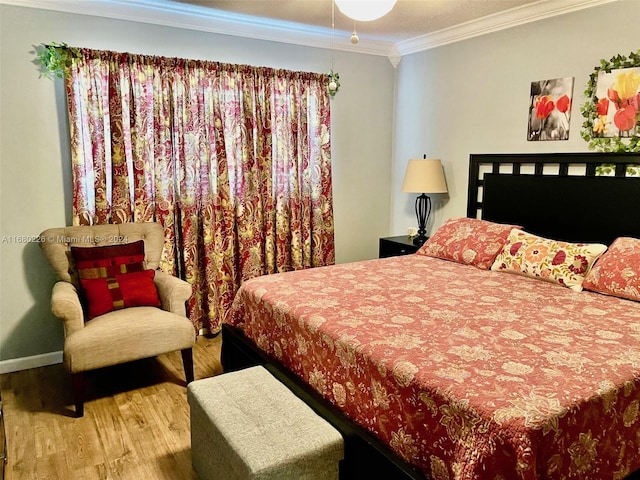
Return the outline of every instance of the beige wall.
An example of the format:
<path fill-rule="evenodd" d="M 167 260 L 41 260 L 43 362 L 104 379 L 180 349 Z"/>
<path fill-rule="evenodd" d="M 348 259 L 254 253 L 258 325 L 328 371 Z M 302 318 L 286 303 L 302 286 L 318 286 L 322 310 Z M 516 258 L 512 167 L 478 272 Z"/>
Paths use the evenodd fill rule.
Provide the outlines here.
<path fill-rule="evenodd" d="M 331 52 L 327 50 L 246 39 L 159 26 L 12 6 L 0 5 L 0 235 L 4 240 L 0 245 L 0 372 L 59 361 L 62 344 L 62 331 L 59 323 L 49 312 L 49 295 L 53 279 L 36 243 L 23 241 L 49 227 L 69 224 L 71 207 L 70 165 L 63 81 L 40 78 L 34 60 L 34 46 L 54 41 L 76 46 L 168 56 L 173 56 L 328 73 L 331 65 Z M 385 57 L 336 52 L 334 69 L 340 73 L 342 88 L 332 101 L 332 120 L 333 186 L 337 262 L 345 262 L 377 257 L 377 238 L 389 234 L 394 70 Z"/>
<path fill-rule="evenodd" d="M 588 152 L 587 145 L 580 136 L 581 125 L 584 120 L 580 112 L 588 77 L 603 58 L 607 60 L 618 54 L 626 55 L 639 49 L 638 19 L 640 15 L 640 0 L 623 0 L 509 29 L 404 57 L 397 70 L 397 86 L 392 197 L 392 234 L 403 234 L 408 226 L 415 226 L 414 195 L 402 193 L 401 186 L 407 160 L 425 155 L 442 159 L 449 190 L 449 196 L 435 204 L 429 234 L 447 218 L 466 215 L 466 198 L 469 154 L 477 153 Z M 575 76 L 569 141 L 526 141 L 530 89 L 531 81 Z"/>

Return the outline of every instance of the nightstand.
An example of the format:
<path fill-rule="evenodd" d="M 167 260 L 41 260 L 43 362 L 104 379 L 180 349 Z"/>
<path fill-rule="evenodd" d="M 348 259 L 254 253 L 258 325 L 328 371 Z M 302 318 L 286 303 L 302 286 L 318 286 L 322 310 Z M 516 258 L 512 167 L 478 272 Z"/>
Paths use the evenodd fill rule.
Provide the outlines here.
<path fill-rule="evenodd" d="M 415 253 L 421 247 L 413 244 L 411 239 L 406 235 L 398 236 L 382 238 L 379 239 L 379 258 L 384 258 L 388 257 L 406 255 Z"/>

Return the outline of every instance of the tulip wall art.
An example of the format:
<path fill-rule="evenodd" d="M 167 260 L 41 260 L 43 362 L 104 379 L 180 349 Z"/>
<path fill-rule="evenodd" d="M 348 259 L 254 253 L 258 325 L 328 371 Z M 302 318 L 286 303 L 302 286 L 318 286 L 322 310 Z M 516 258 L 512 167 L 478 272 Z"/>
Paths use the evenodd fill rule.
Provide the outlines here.
<path fill-rule="evenodd" d="M 531 89 L 529 110 L 528 133 L 527 140 L 532 141 L 555 140 L 568 140 L 569 136 L 574 77 L 564 77 L 555 79 L 531 82 Z"/>
<path fill-rule="evenodd" d="M 640 98 L 640 67 L 599 72 L 595 91 L 597 116 L 593 124 L 593 130 L 595 136 L 629 138 L 640 134 L 639 128 L 640 124 L 639 110 Z"/>
<path fill-rule="evenodd" d="M 640 49 L 626 56 L 619 54 L 609 60 L 601 59 L 599 65 L 595 67 L 594 72 L 590 75 L 584 95 L 587 100 L 580 110 L 585 119 L 582 125 L 581 136 L 588 144 L 589 149 L 605 152 L 640 152 Z"/>

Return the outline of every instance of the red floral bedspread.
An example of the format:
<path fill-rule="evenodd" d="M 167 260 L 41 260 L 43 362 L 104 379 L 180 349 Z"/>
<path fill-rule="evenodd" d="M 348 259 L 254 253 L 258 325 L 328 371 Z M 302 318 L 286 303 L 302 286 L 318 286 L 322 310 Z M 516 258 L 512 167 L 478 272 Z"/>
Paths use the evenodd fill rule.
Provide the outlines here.
<path fill-rule="evenodd" d="M 558 285 L 505 273 L 488 271 L 428 257 L 413 255 L 312 269 L 262 277 L 245 282 L 236 297 L 230 323 L 238 326 L 264 350 L 281 361 L 357 422 L 376 434 L 398 454 L 437 480 L 446 479 L 619 479 L 640 468 L 640 303 L 587 292 L 574 292 Z"/>

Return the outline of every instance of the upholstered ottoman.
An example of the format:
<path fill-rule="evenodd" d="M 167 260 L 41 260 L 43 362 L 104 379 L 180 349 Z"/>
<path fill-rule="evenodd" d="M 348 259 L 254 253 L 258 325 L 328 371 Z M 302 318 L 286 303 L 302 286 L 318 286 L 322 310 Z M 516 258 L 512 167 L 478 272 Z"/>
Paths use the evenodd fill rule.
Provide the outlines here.
<path fill-rule="evenodd" d="M 338 465 L 343 456 L 343 440 L 339 432 L 317 414 L 264 368 L 259 366 L 189 383 L 188 399 L 190 410 L 192 463 L 201 480 L 333 480 L 338 478 Z"/>

